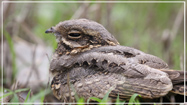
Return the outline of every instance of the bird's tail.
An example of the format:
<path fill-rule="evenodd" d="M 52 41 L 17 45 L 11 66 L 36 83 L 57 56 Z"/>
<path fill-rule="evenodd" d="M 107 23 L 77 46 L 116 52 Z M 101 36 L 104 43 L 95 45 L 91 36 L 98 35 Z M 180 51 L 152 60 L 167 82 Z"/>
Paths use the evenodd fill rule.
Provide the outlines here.
<path fill-rule="evenodd" d="M 176 70 L 162 69 L 160 70 L 168 74 L 170 79 L 171 79 L 173 84 L 173 88 L 170 92 L 177 94 L 183 95 L 187 95 L 187 87 L 185 85 L 187 81 L 187 79 L 184 77 L 187 77 L 187 73 L 184 73 L 184 71 Z"/>

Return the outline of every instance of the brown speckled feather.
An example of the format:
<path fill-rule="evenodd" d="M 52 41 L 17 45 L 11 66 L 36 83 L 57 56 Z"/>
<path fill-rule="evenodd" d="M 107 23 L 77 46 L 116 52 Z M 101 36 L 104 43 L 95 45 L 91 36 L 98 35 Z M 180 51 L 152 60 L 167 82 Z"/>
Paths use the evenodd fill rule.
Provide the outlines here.
<path fill-rule="evenodd" d="M 94 97 L 103 98 L 106 93 L 110 91 L 109 97 L 116 99 L 119 93 L 120 99 L 128 99 L 135 93 L 140 94 L 144 98 L 149 98 L 149 99 L 161 97 L 167 95 L 169 91 L 180 95 L 183 92 L 181 83 L 184 83 L 184 76 L 182 71 L 177 71 L 169 70 L 167 65 L 164 61 L 157 57 L 143 52 L 133 48 L 124 46 L 120 46 L 116 39 L 100 24 L 86 19 L 77 19 L 61 22 L 55 26 L 47 30 L 46 33 L 54 33 L 57 39 L 58 45 L 50 65 L 50 70 L 54 75 L 51 85 L 54 95 L 60 100 L 66 102 L 71 101 L 75 101 L 75 95 L 89 99 L 89 97 Z"/>

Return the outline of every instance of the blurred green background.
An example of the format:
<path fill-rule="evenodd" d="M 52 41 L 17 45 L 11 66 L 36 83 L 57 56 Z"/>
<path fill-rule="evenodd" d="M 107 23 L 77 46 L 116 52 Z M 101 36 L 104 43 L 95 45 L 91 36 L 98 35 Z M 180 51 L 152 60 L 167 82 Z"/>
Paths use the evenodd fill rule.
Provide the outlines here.
<path fill-rule="evenodd" d="M 42 56 L 45 56 L 45 59 L 40 59 L 41 62 L 47 61 L 46 68 L 38 68 L 42 72 L 38 74 L 43 74 L 43 72 L 48 72 L 49 63 L 46 54 L 48 49 L 52 49 L 50 51 L 49 58 L 51 58 L 52 54 L 57 46 L 55 38 L 52 34 L 45 34 L 45 30 L 55 25 L 61 21 L 72 19 L 81 18 L 85 18 L 90 19 L 96 21 L 101 24 L 110 32 L 117 38 L 121 45 L 126 46 L 133 47 L 142 51 L 159 57 L 169 64 L 169 68 L 179 70 L 183 69 L 184 53 L 184 10 L 183 3 L 98 3 L 94 2 L 89 3 L 77 2 L 65 3 L 49 3 L 45 2 L 41 3 L 3 3 L 3 24 L 4 54 L 3 58 L 4 64 L 4 71 L 3 77 L 4 79 L 3 84 L 5 88 L 10 88 L 15 79 L 18 78 L 18 72 L 23 66 L 18 66 L 17 59 L 31 58 L 26 65 L 32 69 L 34 64 L 37 65 L 34 69 L 38 70 L 37 68 L 42 63 L 32 63 L 37 61 L 38 55 L 34 53 L 28 54 L 26 50 L 28 48 L 32 49 L 32 51 L 38 49 L 42 52 Z M 29 46 L 27 46 L 21 50 L 15 51 L 24 44 Z M 22 86 L 30 87 L 27 82 L 27 84 Z M 25 55 L 27 56 L 21 57 L 16 55 Z M 18 44 L 20 41 L 25 43 Z"/>

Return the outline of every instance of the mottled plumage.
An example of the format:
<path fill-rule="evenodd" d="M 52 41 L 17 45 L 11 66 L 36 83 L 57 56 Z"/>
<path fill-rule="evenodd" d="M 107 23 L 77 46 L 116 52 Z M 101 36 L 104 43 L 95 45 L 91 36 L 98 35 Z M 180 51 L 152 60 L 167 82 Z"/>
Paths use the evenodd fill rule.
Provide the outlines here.
<path fill-rule="evenodd" d="M 180 76 L 185 73 L 179 71 L 169 70 L 167 65 L 164 61 L 157 57 L 143 52 L 133 48 L 124 46 L 120 46 L 117 40 L 100 24 L 90 20 L 84 19 L 75 19 L 61 22 L 54 27 L 52 27 L 45 32 L 48 33 L 54 33 L 57 39 L 58 45 L 50 65 L 50 70 L 54 75 L 51 85 L 54 94 L 59 100 L 66 101 L 71 101 L 75 100 L 75 94 L 86 99 L 90 97 L 94 97 L 103 98 L 106 93 L 110 91 L 109 97 L 115 99 L 119 93 L 120 99 L 128 99 L 135 93 L 140 94 L 144 98 L 156 98 L 161 97 L 165 95 L 169 92 L 173 92 L 179 94 L 185 94 L 181 89 L 183 87 L 175 84 L 184 83 L 184 77 Z M 174 87 L 180 88 L 180 92 L 172 88 Z"/>

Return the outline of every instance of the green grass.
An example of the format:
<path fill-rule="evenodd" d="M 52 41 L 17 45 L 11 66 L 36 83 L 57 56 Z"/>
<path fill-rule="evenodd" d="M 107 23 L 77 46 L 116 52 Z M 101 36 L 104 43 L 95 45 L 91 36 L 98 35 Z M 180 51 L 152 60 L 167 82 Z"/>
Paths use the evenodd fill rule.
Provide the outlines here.
<path fill-rule="evenodd" d="M 18 98 L 17 93 L 21 92 L 28 91 L 27 95 L 25 99 L 24 103 L 33 103 L 37 100 L 40 100 L 41 103 L 43 103 L 45 96 L 50 93 L 51 90 L 47 89 L 45 90 L 41 90 L 39 93 L 35 94 L 31 97 L 30 98 L 31 90 L 28 89 L 30 88 L 25 88 L 23 89 L 18 89 L 14 91 L 13 91 L 9 89 L 3 89 L 9 92 L 6 93 L 2 95 L 4 96 L 1 96 L 0 99 L 1 101 L 2 99 L 11 95 L 13 95 L 13 96 L 10 102 L 16 103 L 20 103 Z"/>
<path fill-rule="evenodd" d="M 29 88 L 26 88 L 22 89 L 18 89 L 14 91 L 13 91 L 9 89 L 3 89 L 9 92 L 6 93 L 2 96 L 0 97 L 1 101 L 3 97 L 4 98 L 8 96 L 13 95 L 13 99 L 12 97 L 11 102 L 15 103 L 19 103 L 19 102 L 18 98 L 17 93 L 25 91 L 28 91 L 27 95 L 24 102 L 25 103 L 24 105 L 27 103 L 33 103 L 37 100 L 40 100 L 40 103 L 43 103 L 45 96 L 50 93 L 50 90 L 49 89 L 43 90 L 42 89 L 39 93 L 35 94 L 31 97 L 30 98 L 31 90 L 27 89 Z M 102 99 L 95 97 L 90 97 L 87 101 L 87 104 L 89 104 L 90 100 L 98 102 L 99 105 L 104 105 L 110 102 L 109 93 L 110 95 L 111 90 L 109 90 Z M 135 95 L 132 95 L 128 103 L 128 105 L 140 105 L 140 103 L 138 99 L 137 98 L 137 97 L 141 97 L 141 96 L 137 94 L 133 94 Z M 76 101 L 78 105 L 82 105 L 86 104 L 85 100 L 84 99 L 84 98 L 76 96 Z M 126 101 L 120 101 L 120 98 L 118 94 L 115 104 L 116 105 L 122 105 L 126 103 Z"/>
<path fill-rule="evenodd" d="M 119 94 L 118 95 L 116 101 L 116 103 L 114 104 L 119 105 L 124 105 L 126 101 L 120 101 Z"/>
<path fill-rule="evenodd" d="M 103 105 L 101 104 L 106 103 L 109 101 L 108 95 L 109 97 L 109 93 L 112 91 L 110 89 L 105 95 L 103 99 L 100 99 L 96 97 L 90 97 L 87 101 L 88 104 L 90 100 L 92 100 L 96 101 L 100 103 L 99 105 Z"/>
<path fill-rule="evenodd" d="M 3 89 L 3 92 L 5 90 L 9 92 L 4 94 L 2 94 L 4 95 L 0 97 L 0 101 L 1 100 L 6 97 L 13 95 L 13 99 L 12 97 L 11 102 L 15 102 L 13 103 L 18 102 L 19 104 L 18 96 L 16 94 L 20 92 L 26 91 L 30 90 L 27 88 L 23 88 L 25 89 L 18 89 L 14 91 L 13 91 L 9 89 Z"/>
<path fill-rule="evenodd" d="M 3 33 L 4 31 L 4 35 L 7 42 L 9 46 L 10 50 L 11 57 L 12 59 L 11 58 L 12 62 L 12 66 L 13 76 L 12 75 L 13 79 L 12 77 L 13 80 L 11 81 L 14 81 L 17 73 L 16 62 L 16 56 L 14 48 L 14 44 L 10 35 L 7 31 L 4 30 Z"/>
<path fill-rule="evenodd" d="M 140 105 L 140 103 L 138 99 L 135 97 L 139 97 L 137 96 L 141 97 L 141 96 L 137 94 L 133 94 L 130 99 L 129 102 L 129 104 L 127 105 L 134 105 L 132 104 Z"/>
<path fill-rule="evenodd" d="M 107 92 L 103 98 L 104 99 L 100 99 L 96 97 L 90 97 L 87 101 L 88 104 L 90 100 L 91 100 L 95 101 L 99 103 L 99 105 L 108 104 L 106 103 L 110 102 L 109 93 L 110 95 L 111 90 L 108 92 Z M 137 94 L 133 94 L 130 99 L 128 103 L 128 105 L 140 105 L 140 103 L 138 99 L 137 98 L 137 97 L 141 97 L 141 96 Z M 115 104 L 118 105 L 124 105 L 126 101 L 120 101 L 119 96 L 118 94 Z"/>
<path fill-rule="evenodd" d="M 26 103 L 28 101 L 31 91 L 30 89 L 26 97 L 24 102 Z"/>

